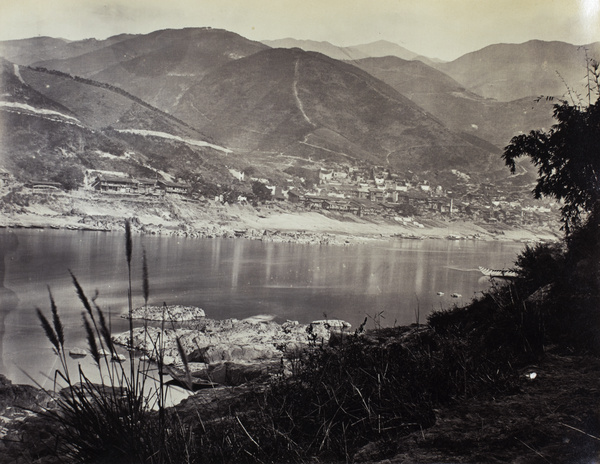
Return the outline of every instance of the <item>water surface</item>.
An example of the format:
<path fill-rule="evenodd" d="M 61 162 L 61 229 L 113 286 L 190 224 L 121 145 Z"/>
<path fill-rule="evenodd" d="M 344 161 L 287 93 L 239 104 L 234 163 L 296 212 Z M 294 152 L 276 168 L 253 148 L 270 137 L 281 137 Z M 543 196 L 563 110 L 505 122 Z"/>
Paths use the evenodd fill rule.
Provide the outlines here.
<path fill-rule="evenodd" d="M 384 326 L 411 324 L 419 318 L 422 323 L 431 311 L 467 302 L 490 285 L 477 269 L 481 265 L 487 267 L 511 267 L 522 245 L 515 243 L 472 241 L 421 240 L 397 240 L 344 247 L 269 243 L 237 239 L 191 239 L 172 237 L 136 236 L 134 240 L 133 273 L 134 305 L 142 305 L 142 247 L 147 251 L 150 279 L 150 304 L 178 304 L 200 306 L 210 318 L 243 318 L 259 314 L 271 315 L 281 321 L 289 319 L 305 323 L 326 317 L 344 319 L 356 327 L 367 317 L 371 328 L 376 322 Z M 66 328 L 67 346 L 86 346 L 81 323 L 82 306 L 77 299 L 69 273 L 70 269 L 91 298 L 98 291 L 97 302 L 109 315 L 114 332 L 127 330 L 127 322 L 120 317 L 127 305 L 127 271 L 123 234 L 113 233 L 46 230 L 0 230 L 0 372 L 15 381 L 31 383 L 29 376 L 42 383 L 54 365 L 55 357 L 36 317 L 35 307 L 49 314 L 48 286 L 51 290 Z M 452 293 L 461 294 L 461 298 L 451 298 Z"/>

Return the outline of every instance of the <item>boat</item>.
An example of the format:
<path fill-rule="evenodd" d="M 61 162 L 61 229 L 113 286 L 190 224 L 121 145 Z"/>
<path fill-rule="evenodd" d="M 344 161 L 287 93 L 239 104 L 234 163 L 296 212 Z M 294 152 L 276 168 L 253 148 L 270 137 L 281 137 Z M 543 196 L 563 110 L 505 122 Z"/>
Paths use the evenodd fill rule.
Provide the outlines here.
<path fill-rule="evenodd" d="M 453 298 L 461 298 L 462 296 L 461 294 L 457 293 L 452 293 L 451 296 Z"/>
<path fill-rule="evenodd" d="M 506 278 L 504 279 L 516 278 L 518 274 L 514 271 L 503 269 L 491 269 L 479 266 L 479 270 L 483 273 L 482 274 L 491 278 Z"/>

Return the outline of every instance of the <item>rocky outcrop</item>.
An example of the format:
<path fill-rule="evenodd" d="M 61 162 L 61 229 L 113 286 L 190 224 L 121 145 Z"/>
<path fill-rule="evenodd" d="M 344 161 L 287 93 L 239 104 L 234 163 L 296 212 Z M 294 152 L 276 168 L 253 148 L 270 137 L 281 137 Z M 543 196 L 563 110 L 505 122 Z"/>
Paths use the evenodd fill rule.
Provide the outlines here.
<path fill-rule="evenodd" d="M 200 308 L 192 306 L 173 305 L 165 306 L 146 306 L 135 308 L 132 313 L 132 319 L 141 319 L 151 321 L 162 321 L 169 322 L 173 321 L 180 322 L 187 322 L 196 320 L 205 317 L 205 312 Z M 129 314 L 123 314 L 122 317 L 127 318 Z"/>
<path fill-rule="evenodd" d="M 336 320 L 324 320 L 305 325 L 291 320 L 281 324 L 268 320 L 251 318 L 247 320 L 228 319 L 224 320 L 205 319 L 197 321 L 194 329 L 183 328 L 162 330 L 156 327 L 145 327 L 133 329 L 133 347 L 156 360 L 161 353 L 165 365 L 172 364 L 181 366 L 183 362 L 177 344 L 178 339 L 189 364 L 194 362 L 196 376 L 216 383 L 237 384 L 244 378 L 253 378 L 264 373 L 266 366 L 275 361 L 281 360 L 285 353 L 296 351 L 316 343 L 327 343 L 333 333 L 350 330 L 350 326 L 347 322 Z M 118 344 L 127 345 L 129 331 L 113 337 Z"/>

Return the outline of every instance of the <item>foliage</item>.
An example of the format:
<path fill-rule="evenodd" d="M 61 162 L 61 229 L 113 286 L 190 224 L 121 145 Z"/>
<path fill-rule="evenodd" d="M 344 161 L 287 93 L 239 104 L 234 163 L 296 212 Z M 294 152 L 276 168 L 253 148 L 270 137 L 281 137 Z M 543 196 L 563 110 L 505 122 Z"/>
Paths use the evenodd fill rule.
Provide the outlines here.
<path fill-rule="evenodd" d="M 531 246 L 527 244 L 525 248 L 518 256 L 515 265 L 521 279 L 520 284 L 525 285 L 530 292 L 533 292 L 540 288 L 550 284 L 559 276 L 561 275 L 564 268 L 564 246 L 560 243 L 539 243 Z"/>
<path fill-rule="evenodd" d="M 258 181 L 254 181 L 252 184 L 252 192 L 258 201 L 262 202 L 269 201 L 272 197 L 272 193 L 270 189 L 268 189 L 266 185 Z"/>
<path fill-rule="evenodd" d="M 62 462 L 119 463 L 127 464 L 142 463 L 188 463 L 191 455 L 195 453 L 193 436 L 190 427 L 183 424 L 176 412 L 165 407 L 167 388 L 163 381 L 163 370 L 164 348 L 160 337 L 153 341 L 154 351 L 150 355 L 157 360 L 158 380 L 154 379 L 151 370 L 151 364 L 136 360 L 132 348 L 132 335 L 130 330 L 129 345 L 129 372 L 122 362 L 103 312 L 93 299 L 89 300 L 75 276 L 71 274 L 75 289 L 84 310 L 82 316 L 90 353 L 96 365 L 99 381 L 95 382 L 79 367 L 75 375 L 69 371 L 65 346 L 64 328 L 54 299 L 50 291 L 51 323 L 39 309 L 37 311 L 42 327 L 60 362 L 60 368 L 55 371 L 55 388 L 63 386 L 56 400 L 56 405 L 46 411 L 45 416 L 56 424 L 55 434 L 57 446 L 54 451 Z M 130 224 L 126 222 L 126 255 L 130 274 L 132 245 Z M 148 295 L 147 268 L 144 252 L 143 274 L 144 282 L 143 287 L 145 301 Z M 131 280 L 129 276 L 128 296 L 131 322 Z"/>
<path fill-rule="evenodd" d="M 561 210 L 563 223 L 568 234 L 572 226 L 580 223 L 580 217 L 583 212 L 589 212 L 600 197 L 600 97 L 595 102 L 585 106 L 571 104 L 565 101 L 554 105 L 554 117 L 557 122 L 549 131 L 536 130 L 513 137 L 510 143 L 505 149 L 503 159 L 514 174 L 516 167 L 516 160 L 522 156 L 528 156 L 538 169 L 537 183 L 533 191 L 535 198 L 546 196 L 553 197 L 564 202 Z"/>
<path fill-rule="evenodd" d="M 52 178 L 53 181 L 60 183 L 65 190 L 72 190 L 76 189 L 82 185 L 84 179 L 84 175 L 82 171 L 79 167 L 75 166 L 69 166 L 62 169 L 56 174 Z"/>

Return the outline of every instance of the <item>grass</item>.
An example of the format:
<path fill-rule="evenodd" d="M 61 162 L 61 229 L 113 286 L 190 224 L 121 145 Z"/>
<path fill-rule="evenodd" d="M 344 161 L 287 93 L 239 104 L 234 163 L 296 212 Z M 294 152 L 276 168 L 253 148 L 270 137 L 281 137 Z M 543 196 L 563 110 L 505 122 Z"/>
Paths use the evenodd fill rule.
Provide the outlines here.
<path fill-rule="evenodd" d="M 575 235 L 566 249 L 550 246 L 527 248 L 516 263 L 520 277 L 510 284 L 495 285 L 469 306 L 434 312 L 422 324 L 417 300 L 414 325 L 407 327 L 381 328 L 382 312 L 371 318 L 377 329 L 364 331 L 368 317 L 355 333 L 335 336 L 326 344 L 308 330 L 306 348 L 285 353 L 279 374 L 266 383 L 249 385 L 229 395 L 228 390 L 210 391 L 216 402 L 207 411 L 199 407 L 165 408 L 166 387 L 162 376 L 164 343 L 160 334 L 151 343 L 158 366 L 158 379 L 154 379 L 147 365 L 137 363 L 132 351 L 133 337 L 130 325 L 130 369 L 101 356 L 102 350 L 117 354 L 101 308 L 88 299 L 74 275 L 72 280 L 81 303 L 89 347 L 103 381 L 95 384 L 80 370 L 73 375 L 68 371 L 64 346 L 64 332 L 56 305 L 50 292 L 50 319 L 38 310 L 40 321 L 62 364 L 55 377 L 66 385 L 58 398 L 58 408 L 47 413 L 59 425 L 58 450 L 67 462 L 188 463 L 302 462 L 350 462 L 365 448 L 375 443 L 377 460 L 396 454 L 401 437 L 422 432 L 435 424 L 438 408 L 487 395 L 497 396 L 518 391 L 520 368 L 544 358 L 547 347 L 559 344 L 566 349 L 594 350 L 595 338 L 583 348 L 574 333 L 594 330 L 586 327 L 585 317 L 598 296 L 596 276 L 588 272 L 598 268 L 598 262 L 577 251 L 581 242 L 589 243 L 591 234 L 582 232 L 582 239 Z M 143 259 L 143 292 L 146 305 L 150 289 L 144 250 Z M 179 354 L 184 363 L 187 381 L 191 388 L 191 377 L 185 351 L 177 340 Z M 126 226 L 126 252 L 129 274 L 131 269 L 131 230 Z M 550 298 L 532 298 L 539 286 L 550 289 Z M 576 304 L 567 311 L 556 304 L 567 302 Z M 132 309 L 131 279 L 128 293 L 129 315 Z M 154 386 L 148 394 L 147 381 Z M 555 328 L 564 326 L 563 334 Z"/>
<path fill-rule="evenodd" d="M 38 308 L 37 313 L 44 331 L 60 361 L 60 368 L 54 372 L 55 389 L 62 387 L 56 401 L 56 407 L 48 410 L 44 415 L 56 423 L 57 455 L 68 462 L 119 463 L 180 463 L 189 462 L 195 445 L 192 430 L 182 422 L 174 410 L 167 409 L 165 405 L 168 386 L 163 382 L 163 348 L 161 336 L 152 342 L 154 352 L 150 354 L 157 362 L 158 380 L 150 364 L 137 361 L 132 348 L 133 332 L 132 317 L 131 266 L 132 244 L 130 224 L 126 222 L 126 252 L 129 278 L 128 295 L 130 328 L 129 347 L 129 370 L 119 360 L 119 355 L 103 312 L 93 299 L 88 298 L 75 275 L 71 274 L 74 287 L 83 308 L 82 318 L 90 353 L 96 365 L 99 382 L 95 382 L 80 368 L 74 373 L 69 371 L 65 349 L 64 330 L 56 304 L 50 291 L 51 323 Z M 144 252 L 143 267 L 143 283 L 144 299 L 147 304 L 149 290 L 147 266 Z"/>

